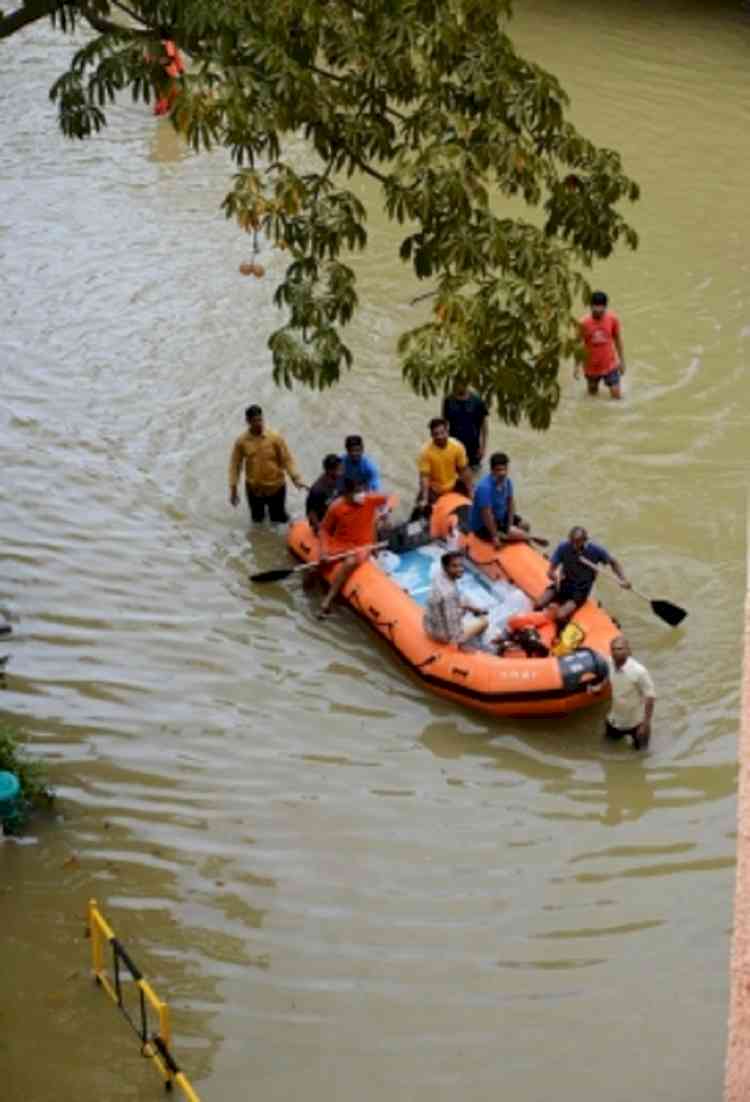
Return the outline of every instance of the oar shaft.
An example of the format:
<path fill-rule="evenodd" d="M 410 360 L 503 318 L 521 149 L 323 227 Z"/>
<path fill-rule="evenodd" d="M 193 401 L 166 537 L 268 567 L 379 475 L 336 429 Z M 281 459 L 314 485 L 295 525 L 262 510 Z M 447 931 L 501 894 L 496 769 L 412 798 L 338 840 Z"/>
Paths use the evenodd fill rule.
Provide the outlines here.
<path fill-rule="evenodd" d="M 353 547 L 345 551 L 329 556 L 293 567 L 272 569 L 273 570 L 257 573 L 250 576 L 251 583 L 260 583 L 280 581 L 305 571 L 310 570 L 329 563 L 340 560 L 361 552 L 382 548 L 388 546 L 388 540 L 357 547 Z"/>
<path fill-rule="evenodd" d="M 611 576 L 606 574 L 602 566 L 599 565 L 592 562 L 580 554 L 579 559 L 586 566 L 595 571 L 595 573 L 606 576 Z M 619 579 L 616 578 L 618 584 L 622 584 Z M 633 592 L 637 592 L 636 590 L 632 590 Z M 637 595 L 642 596 L 642 593 Z"/>
<path fill-rule="evenodd" d="M 343 559 L 362 551 L 366 551 L 385 548 L 388 544 L 388 541 L 383 541 L 351 548 L 345 551 L 303 564 L 293 568 L 295 572 L 302 572 L 309 569 Z"/>
<path fill-rule="evenodd" d="M 620 587 L 628 590 L 650 604 L 653 603 L 652 599 L 632 586 L 632 584 L 628 586 L 623 586 L 619 578 L 613 575 L 608 574 L 600 565 L 594 563 L 580 555 L 580 561 L 600 575 L 615 579 Z"/>
<path fill-rule="evenodd" d="M 634 588 L 630 585 L 622 587 L 633 593 L 644 601 L 649 604 L 654 614 L 672 627 L 678 626 L 687 616 L 686 610 L 666 600 L 656 600 L 649 597 L 645 594 Z M 579 560 L 598 574 L 605 573 L 602 568 L 591 562 L 581 555 Z M 623 585 L 618 577 L 618 584 Z"/>

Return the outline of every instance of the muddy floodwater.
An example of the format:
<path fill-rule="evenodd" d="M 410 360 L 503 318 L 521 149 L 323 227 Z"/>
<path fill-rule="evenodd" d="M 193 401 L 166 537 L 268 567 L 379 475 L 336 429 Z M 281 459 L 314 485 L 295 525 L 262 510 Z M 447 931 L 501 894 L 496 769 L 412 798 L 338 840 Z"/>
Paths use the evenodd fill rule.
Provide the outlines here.
<path fill-rule="evenodd" d="M 0 603 L 15 625 L 1 709 L 18 717 L 59 792 L 58 817 L 36 820 L 25 845 L 0 846 L 0 1093 L 7 1102 L 158 1099 L 161 1086 L 125 1023 L 89 981 L 84 905 L 94 895 L 132 955 L 173 1009 L 175 1053 L 205 1102 L 233 1099 L 442 1102 L 499 1098 L 569 1102 L 702 1102 L 722 1096 L 735 840 L 736 745 L 748 455 L 750 17 L 741 4 L 526 1 L 513 24 L 518 46 L 557 74 L 571 94 L 573 119 L 597 143 L 617 148 L 644 193 L 631 215 L 643 243 L 595 270 L 621 318 L 628 365 L 623 403 L 587 399 L 566 369 L 561 406 L 548 434 L 491 424 L 490 445 L 510 452 L 519 505 L 539 533 L 556 540 L 576 521 L 614 551 L 639 589 L 689 608 L 684 627 L 671 631 L 640 600 L 601 580 L 598 591 L 655 677 L 658 693 L 652 750 L 645 756 L 601 742 L 602 706 L 564 721 L 491 721 L 430 696 L 346 610 L 323 625 L 298 584 L 250 587 L 247 573 L 286 561 L 282 534 L 256 529 L 227 505 L 226 464 L 247 403 L 258 400 L 288 440 L 308 480 L 346 432 L 362 432 L 390 487 L 411 498 L 415 455 L 435 408 L 408 393 L 394 365 L 397 334 L 421 315 L 408 301 L 422 288 L 393 260 L 399 236 L 373 207 L 370 250 L 359 264 L 363 307 L 351 336 L 357 370 L 326 396 L 274 390 L 265 342 L 279 321 L 271 296 L 286 259 L 263 246 L 264 280 L 237 275 L 249 245 L 218 210 L 231 169 L 224 155 L 190 155 L 165 123 L 123 99 L 103 136 L 79 145 L 61 139 L 47 92 L 71 48 L 42 24 L 2 45 L 0 209 Z"/>

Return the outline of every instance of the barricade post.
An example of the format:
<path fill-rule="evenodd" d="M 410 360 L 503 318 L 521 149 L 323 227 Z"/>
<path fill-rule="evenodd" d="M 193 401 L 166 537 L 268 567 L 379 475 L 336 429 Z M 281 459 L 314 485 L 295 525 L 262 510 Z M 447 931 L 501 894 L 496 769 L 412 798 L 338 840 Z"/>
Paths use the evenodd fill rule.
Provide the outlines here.
<path fill-rule="evenodd" d="M 95 899 L 90 899 L 88 904 L 87 927 L 91 943 L 92 972 L 96 983 L 102 987 L 116 1005 L 140 1039 L 142 1055 L 152 1060 L 162 1076 L 166 1089 L 171 1090 L 175 1083 L 189 1102 L 201 1102 L 186 1077 L 177 1064 L 170 1050 L 171 1040 L 171 1024 L 168 1004 L 160 999 L 116 936 L 99 909 Z M 139 1019 L 135 1021 L 126 1005 L 123 996 L 121 972 L 123 966 L 137 987 L 139 1000 Z M 154 1033 L 149 1030 L 148 1007 L 158 1015 L 158 1028 Z M 108 975 L 106 967 L 107 945 L 112 949 L 112 975 Z"/>

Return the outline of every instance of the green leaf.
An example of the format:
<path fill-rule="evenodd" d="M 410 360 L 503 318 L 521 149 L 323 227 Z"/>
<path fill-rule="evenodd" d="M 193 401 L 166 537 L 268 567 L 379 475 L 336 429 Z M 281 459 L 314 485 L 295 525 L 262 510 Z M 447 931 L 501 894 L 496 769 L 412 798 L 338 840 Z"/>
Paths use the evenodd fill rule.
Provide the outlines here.
<path fill-rule="evenodd" d="M 197 153 L 224 147 L 237 169 L 222 206 L 241 231 L 260 235 L 290 258 L 273 297 L 286 317 L 268 345 L 278 385 L 332 386 L 353 361 L 340 335 L 359 307 L 350 257 L 368 248 L 367 210 L 361 196 L 405 229 L 390 263 L 408 265 L 415 278 L 430 281 L 436 313 L 425 323 L 423 308 L 415 308 L 414 325 L 398 342 L 402 374 L 418 395 L 435 396 L 460 372 L 490 400 L 501 419 L 545 429 L 559 401 L 558 369 L 578 349 L 571 323 L 590 291 L 584 273 L 595 260 L 610 257 L 618 247 L 637 248 L 638 236 L 623 210 L 639 199 L 639 186 L 625 174 L 618 152 L 592 144 L 567 118 L 568 96 L 554 76 L 517 52 L 509 34 L 510 4 L 504 0 L 364 0 L 355 4 L 298 0 L 217 5 L 197 0 L 127 0 L 131 19 L 106 0 L 94 0 L 86 10 L 73 0 L 55 10 L 52 21 L 62 34 L 87 27 L 86 12 L 105 22 L 85 39 L 51 89 L 63 134 L 87 138 L 106 125 L 107 111 L 122 90 L 144 104 L 156 95 L 177 92 L 170 119 Z M 188 59 L 187 72 L 175 84 L 161 65 L 161 35 L 166 29 Z M 534 210 L 528 222 L 520 213 L 521 203 Z"/>

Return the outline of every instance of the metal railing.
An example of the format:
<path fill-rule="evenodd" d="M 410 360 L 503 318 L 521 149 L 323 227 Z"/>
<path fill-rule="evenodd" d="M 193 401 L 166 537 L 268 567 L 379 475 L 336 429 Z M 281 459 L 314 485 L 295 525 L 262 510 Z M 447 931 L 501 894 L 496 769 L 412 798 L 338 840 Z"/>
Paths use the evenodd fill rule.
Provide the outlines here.
<path fill-rule="evenodd" d="M 177 1085 L 188 1102 L 201 1102 L 186 1076 L 180 1069 L 170 1051 L 171 1037 L 170 1013 L 167 1003 L 159 998 L 116 936 L 99 909 L 95 899 L 90 899 L 88 907 L 87 929 L 91 942 L 93 976 L 97 984 L 102 987 L 119 1009 L 141 1042 L 141 1054 L 154 1062 L 162 1077 L 167 1091 Z M 138 992 L 138 1010 L 135 1016 L 127 1005 L 123 993 L 123 967 L 135 984 Z M 112 973 L 108 975 L 105 961 L 107 945 L 112 949 Z M 149 1008 L 158 1016 L 158 1028 L 152 1032 L 149 1020 Z"/>

